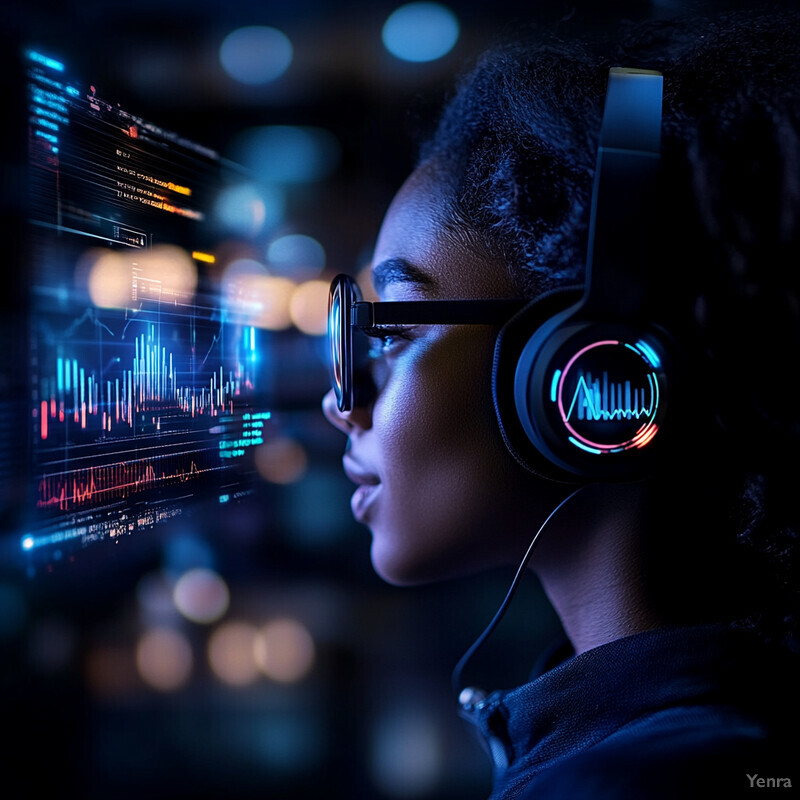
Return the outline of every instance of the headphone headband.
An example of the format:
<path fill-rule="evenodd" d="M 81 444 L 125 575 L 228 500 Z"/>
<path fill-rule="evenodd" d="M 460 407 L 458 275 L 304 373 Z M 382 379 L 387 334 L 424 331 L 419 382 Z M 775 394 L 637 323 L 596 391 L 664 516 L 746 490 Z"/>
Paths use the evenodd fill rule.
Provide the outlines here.
<path fill-rule="evenodd" d="M 648 257 L 653 245 L 649 237 L 653 198 L 653 189 L 660 158 L 663 77 L 657 72 L 634 69 L 611 68 L 610 72 L 600 137 L 592 198 L 583 308 L 594 313 L 633 315 L 640 309 L 649 292 Z"/>
<path fill-rule="evenodd" d="M 583 298 L 553 314 L 550 306 L 535 300 L 505 326 L 496 344 L 492 389 L 501 431 L 512 454 L 532 471 L 560 480 L 630 480 L 648 472 L 664 440 L 663 427 L 669 427 L 666 410 L 674 397 L 672 345 L 665 333 L 647 320 L 654 306 L 655 276 L 650 268 L 656 207 L 657 172 L 660 162 L 662 75 L 652 71 L 614 68 L 610 71 L 593 188 Z"/>

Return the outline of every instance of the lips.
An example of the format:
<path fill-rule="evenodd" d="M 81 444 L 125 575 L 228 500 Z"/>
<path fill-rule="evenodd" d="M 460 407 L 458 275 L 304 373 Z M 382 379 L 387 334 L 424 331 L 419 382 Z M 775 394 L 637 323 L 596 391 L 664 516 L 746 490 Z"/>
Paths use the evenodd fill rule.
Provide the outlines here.
<path fill-rule="evenodd" d="M 351 457 L 347 453 L 343 459 L 344 470 L 348 478 L 359 486 L 351 497 L 351 509 L 356 519 L 361 522 L 366 521 L 367 513 L 381 487 L 381 481 L 377 475 L 366 470 Z"/>

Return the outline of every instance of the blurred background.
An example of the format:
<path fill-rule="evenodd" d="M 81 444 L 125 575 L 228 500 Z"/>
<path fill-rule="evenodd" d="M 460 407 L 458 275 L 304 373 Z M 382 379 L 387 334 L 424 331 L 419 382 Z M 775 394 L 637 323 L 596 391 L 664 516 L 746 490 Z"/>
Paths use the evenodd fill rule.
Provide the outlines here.
<path fill-rule="evenodd" d="M 353 488 L 340 470 L 345 438 L 323 420 L 319 403 L 327 388 L 325 321 L 328 282 L 339 272 L 363 275 L 381 219 L 455 78 L 482 50 L 522 25 L 555 27 L 566 36 L 587 29 L 613 30 L 627 20 L 679 14 L 687 4 L 669 0 L 614 2 L 439 2 L 183 0 L 15 2 L 3 6 L 3 77 L 8 109 L 3 121 L 3 203 L 6 252 L 2 357 L 2 538 L 0 542 L 0 689 L 6 740 L 1 761 L 3 797 L 164 798 L 483 798 L 489 790 L 489 762 L 456 713 L 449 672 L 495 613 L 513 576 L 513 569 L 440 585 L 402 589 L 383 584 L 369 566 L 369 531 L 353 522 L 348 501 Z M 217 274 L 257 276 L 272 311 L 250 322 L 261 358 L 253 367 L 263 424 L 241 447 L 250 477 L 244 503 L 228 502 L 232 494 L 186 498 L 187 514 L 139 532 L 36 545 L 19 517 L 31 487 L 30 440 L 47 436 L 24 364 L 34 364 L 27 334 L 37 322 L 17 315 L 31 289 L 26 249 L 19 244 L 28 213 L 27 137 L 31 129 L 23 54 L 33 53 L 46 69 L 62 67 L 75 83 L 112 105 L 245 167 L 249 177 L 214 208 L 227 222 L 227 236 L 213 252 Z M 536 659 L 558 635 L 560 627 L 531 577 L 467 677 L 490 689 L 523 683 Z M 705 3 L 710 11 L 735 4 Z M 109 306 L 92 294 L 97 310 Z"/>

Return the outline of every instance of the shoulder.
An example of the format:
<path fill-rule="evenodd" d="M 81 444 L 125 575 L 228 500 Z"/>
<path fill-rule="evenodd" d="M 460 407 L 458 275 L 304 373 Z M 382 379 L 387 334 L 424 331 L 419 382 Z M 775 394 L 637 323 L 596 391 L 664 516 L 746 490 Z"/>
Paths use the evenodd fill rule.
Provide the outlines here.
<path fill-rule="evenodd" d="M 752 797 L 752 789 L 760 785 L 758 779 L 773 779 L 773 785 L 784 788 L 800 786 L 800 774 L 789 759 L 789 733 L 775 737 L 738 715 L 717 711 L 709 714 L 690 708 L 684 713 L 674 708 L 666 718 L 647 717 L 583 752 L 564 760 L 534 778 L 518 800 L 581 800 L 585 798 L 593 800 L 703 800 L 716 796 L 728 798 Z"/>

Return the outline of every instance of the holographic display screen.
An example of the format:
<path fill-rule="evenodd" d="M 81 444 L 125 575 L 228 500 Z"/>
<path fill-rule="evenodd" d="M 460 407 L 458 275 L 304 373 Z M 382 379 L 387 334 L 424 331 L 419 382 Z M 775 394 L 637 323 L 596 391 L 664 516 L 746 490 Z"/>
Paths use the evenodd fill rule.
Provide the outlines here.
<path fill-rule="evenodd" d="M 196 503 L 224 505 L 250 493 L 251 451 L 261 441 L 270 418 L 259 387 L 259 332 L 224 304 L 218 251 L 227 233 L 215 221 L 214 206 L 221 192 L 245 180 L 243 172 L 206 147 L 142 119 L 104 96 L 98 88 L 70 75 L 68 65 L 49 55 L 29 50 L 24 53 L 27 87 L 29 194 L 28 235 L 30 404 L 28 409 L 31 476 L 20 545 L 24 551 L 50 558 L 52 551 L 135 534 L 181 516 Z"/>

